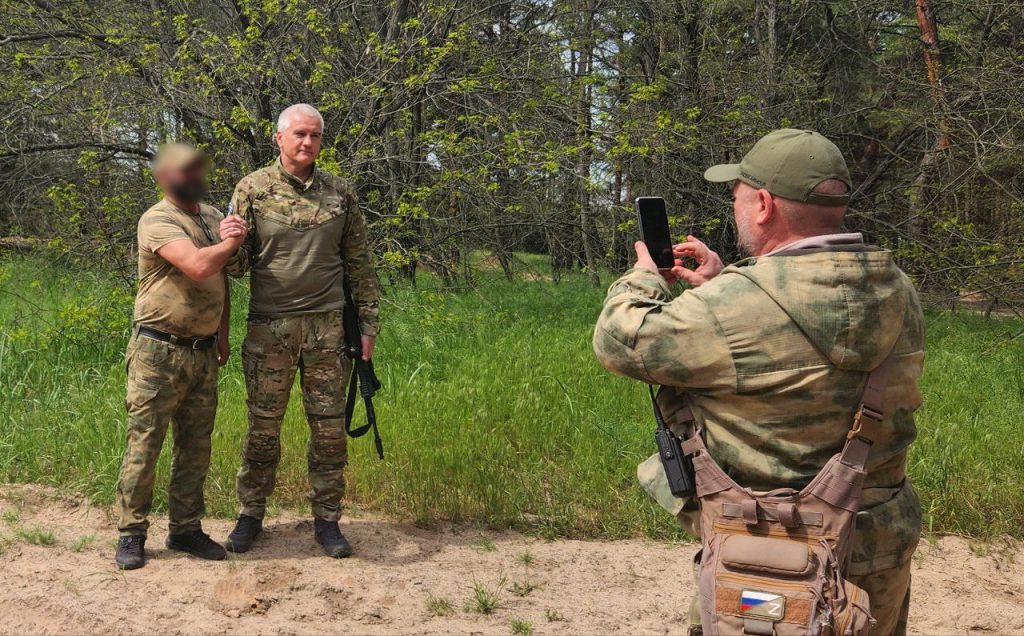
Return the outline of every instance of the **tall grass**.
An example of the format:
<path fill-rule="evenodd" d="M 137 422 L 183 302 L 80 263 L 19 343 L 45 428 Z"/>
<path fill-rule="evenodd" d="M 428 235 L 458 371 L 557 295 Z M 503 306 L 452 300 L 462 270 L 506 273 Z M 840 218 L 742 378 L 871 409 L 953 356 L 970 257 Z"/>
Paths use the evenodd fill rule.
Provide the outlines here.
<path fill-rule="evenodd" d="M 477 289 L 448 292 L 427 278 L 418 289 L 403 285 L 388 289 L 383 307 L 384 330 L 375 358 L 385 390 L 376 401 L 388 458 L 378 461 L 368 439 L 350 440 L 349 498 L 355 505 L 423 523 L 448 520 L 530 528 L 548 536 L 679 537 L 677 527 L 635 484 L 635 465 L 652 452 L 652 427 L 642 386 L 603 372 L 590 353 L 590 332 L 604 293 L 577 277 L 556 285 L 542 280 L 507 281 L 484 271 Z M 70 272 L 34 258 L 0 262 L 0 480 L 48 483 L 88 495 L 99 503 L 111 503 L 125 435 L 123 350 L 130 320 L 130 296 L 118 283 L 96 273 Z M 1024 345 L 1007 338 L 1021 323 L 960 313 L 929 314 L 929 355 L 922 387 L 926 398 L 910 469 L 923 499 L 929 529 L 981 536 L 1005 532 L 1024 537 Z M 246 420 L 238 346 L 244 334 L 245 286 L 236 284 L 233 300 L 234 356 L 220 378 L 220 401 L 207 494 L 211 514 L 235 514 L 234 482 Z M 284 424 L 282 459 L 274 507 L 303 507 L 307 490 L 305 452 L 307 432 L 297 389 Z M 160 463 L 156 507 L 163 509 L 169 458 L 166 448 Z"/>

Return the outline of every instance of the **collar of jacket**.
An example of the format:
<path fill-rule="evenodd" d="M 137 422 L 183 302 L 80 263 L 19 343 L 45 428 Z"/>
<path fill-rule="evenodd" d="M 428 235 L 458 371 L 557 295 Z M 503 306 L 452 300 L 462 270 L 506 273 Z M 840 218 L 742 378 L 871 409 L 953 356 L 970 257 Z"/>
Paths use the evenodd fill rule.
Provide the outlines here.
<path fill-rule="evenodd" d="M 318 169 L 315 163 L 313 164 L 309 179 L 306 182 L 301 180 L 284 168 L 279 155 L 275 165 L 282 178 L 295 187 L 298 191 L 306 191 L 314 186 L 318 179 Z"/>

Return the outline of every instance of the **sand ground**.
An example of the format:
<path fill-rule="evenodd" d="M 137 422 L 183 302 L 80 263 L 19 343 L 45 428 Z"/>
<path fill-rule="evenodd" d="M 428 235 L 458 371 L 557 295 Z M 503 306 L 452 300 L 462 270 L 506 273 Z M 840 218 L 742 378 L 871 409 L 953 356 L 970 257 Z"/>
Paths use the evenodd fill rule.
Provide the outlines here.
<path fill-rule="evenodd" d="M 446 526 L 426 529 L 376 518 L 344 519 L 343 528 L 356 549 L 355 557 L 337 561 L 323 557 L 314 543 L 310 521 L 294 515 L 269 520 L 267 531 L 252 552 L 221 562 L 204 562 L 165 550 L 166 519 L 157 517 L 150 532 L 147 567 L 131 572 L 119 573 L 112 560 L 116 535 L 107 510 L 38 486 L 0 486 L 0 634 L 436 634 L 440 633 L 511 634 L 514 625 L 537 634 L 685 634 L 685 613 L 693 588 L 688 565 L 697 546 L 643 541 L 547 541 L 522 535 Z M 915 560 L 911 629 L 915 634 L 1024 634 L 1024 547 L 1005 539 L 981 544 L 952 536 L 922 545 Z M 497 596 L 497 606 L 489 615 L 473 612 L 474 584 Z M 51 529 L 56 540 L 52 545 L 31 544 L 34 528 Z M 231 521 L 211 520 L 205 527 L 220 540 L 230 531 Z M 427 608 L 429 598 L 448 600 L 450 614 L 437 616 Z"/>

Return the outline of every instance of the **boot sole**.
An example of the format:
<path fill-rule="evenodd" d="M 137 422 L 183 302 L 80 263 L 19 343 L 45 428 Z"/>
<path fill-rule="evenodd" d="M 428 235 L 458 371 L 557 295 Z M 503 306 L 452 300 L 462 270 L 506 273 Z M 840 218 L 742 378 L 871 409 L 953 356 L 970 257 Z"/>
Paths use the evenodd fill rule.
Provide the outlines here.
<path fill-rule="evenodd" d="M 259 531 L 253 536 L 252 540 L 247 543 L 236 543 L 229 537 L 222 546 L 229 552 L 238 554 L 247 552 L 251 550 L 256 540 L 263 532 Z"/>
<path fill-rule="evenodd" d="M 226 554 L 222 553 L 214 555 L 203 553 L 169 543 L 166 544 L 167 549 L 188 554 L 204 560 L 218 561 L 226 559 Z"/>
<path fill-rule="evenodd" d="M 315 542 L 321 547 L 323 552 L 329 557 L 338 559 L 351 557 L 353 551 L 351 547 L 346 548 L 337 553 L 332 552 L 331 550 L 325 547 L 318 537 Z"/>
<path fill-rule="evenodd" d="M 145 561 L 138 563 L 122 563 L 115 561 L 115 563 L 119 570 L 133 570 L 140 569 L 145 566 Z"/>

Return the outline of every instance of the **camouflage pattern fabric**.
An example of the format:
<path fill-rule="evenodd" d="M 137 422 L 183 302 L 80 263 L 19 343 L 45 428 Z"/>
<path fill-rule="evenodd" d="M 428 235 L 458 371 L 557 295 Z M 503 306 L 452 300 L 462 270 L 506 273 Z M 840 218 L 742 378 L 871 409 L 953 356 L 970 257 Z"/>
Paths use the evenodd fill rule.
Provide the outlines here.
<path fill-rule="evenodd" d="M 251 318 L 242 353 L 248 391 L 249 429 L 244 442 L 242 465 L 237 477 L 237 490 L 243 514 L 263 519 L 267 499 L 273 492 L 281 452 L 280 431 L 297 368 L 300 374 L 305 411 L 311 432 L 307 455 L 312 509 L 315 516 L 330 520 L 338 520 L 345 487 L 343 470 L 347 462 L 346 435 L 344 421 L 346 398 L 345 388 L 351 369 L 351 362 L 343 353 L 344 339 L 341 312 L 328 312 L 271 319 Z"/>
<path fill-rule="evenodd" d="M 285 170 L 278 161 L 243 178 L 236 187 L 228 212 L 239 214 L 251 224 L 248 236 L 236 259 L 228 267 L 229 273 L 238 277 L 251 270 L 250 316 L 276 317 L 313 312 L 337 311 L 344 307 L 342 280 L 349 285 L 359 313 L 361 331 L 365 336 L 378 333 L 379 287 L 371 256 L 366 222 L 353 189 L 340 178 L 314 167 L 310 181 L 303 182 Z"/>
<path fill-rule="evenodd" d="M 783 487 L 802 488 L 842 445 L 868 374 L 895 346 L 897 357 L 886 396 L 888 411 L 869 458 L 865 494 L 857 520 L 851 578 L 879 572 L 907 564 L 920 534 L 921 509 L 905 475 L 907 450 L 916 433 L 913 413 L 922 403 L 917 384 L 924 361 L 923 315 L 911 282 L 895 265 L 890 252 L 867 249 L 752 258 L 727 268 L 714 279 L 675 298 L 660 275 L 644 270 L 631 270 L 611 286 L 594 334 L 594 350 L 604 366 L 627 377 L 665 386 L 658 400 L 669 423 L 680 409 L 682 393 L 690 394 L 695 416 L 703 423 L 710 452 L 735 481 L 758 491 Z M 669 511 L 695 530 L 692 506 L 669 496 L 657 496 Z M 658 489 L 657 466 L 648 464 L 638 471 L 646 486 Z M 872 598 L 872 605 L 882 607 L 893 600 Z"/>
<path fill-rule="evenodd" d="M 164 199 L 145 212 L 138 223 L 138 274 L 139 286 L 135 302 L 134 321 L 163 332 L 185 337 L 202 337 L 212 335 L 218 330 L 225 299 L 225 287 L 223 274 L 211 276 L 201 281 L 194 281 L 158 254 L 156 250 L 173 241 L 188 240 L 200 248 L 220 243 L 219 224 L 223 217 L 217 209 L 204 204 L 200 205 L 200 214 L 195 214 L 182 209 Z"/>
<path fill-rule="evenodd" d="M 850 576 L 849 580 L 867 592 L 870 602 L 872 616 L 877 620 L 873 633 L 883 635 L 906 636 L 908 625 L 908 618 L 911 595 L 911 575 L 912 561 L 908 561 L 899 566 L 857 576 Z"/>
<path fill-rule="evenodd" d="M 173 345 L 137 335 L 130 340 L 127 351 L 127 405 L 128 419 L 127 444 L 117 488 L 118 529 L 122 535 L 146 535 L 149 524 L 147 518 L 151 508 L 157 462 L 169 425 L 173 425 L 173 455 L 169 489 L 169 530 L 173 534 L 198 530 L 205 511 L 203 489 L 210 462 L 211 440 L 217 406 L 217 364 L 215 347 L 199 350 Z"/>

